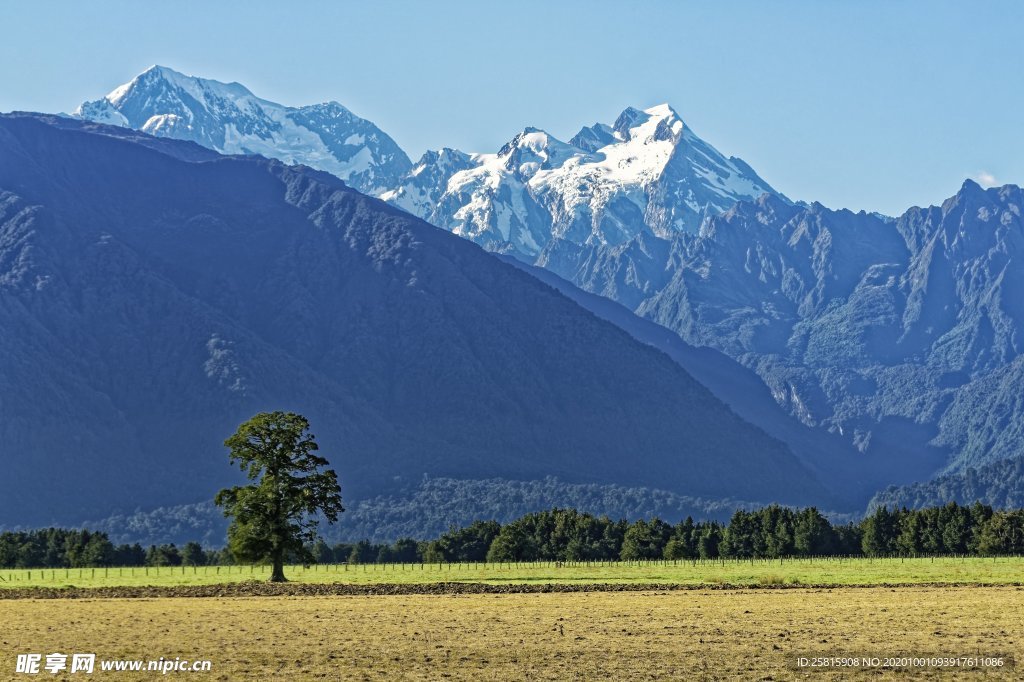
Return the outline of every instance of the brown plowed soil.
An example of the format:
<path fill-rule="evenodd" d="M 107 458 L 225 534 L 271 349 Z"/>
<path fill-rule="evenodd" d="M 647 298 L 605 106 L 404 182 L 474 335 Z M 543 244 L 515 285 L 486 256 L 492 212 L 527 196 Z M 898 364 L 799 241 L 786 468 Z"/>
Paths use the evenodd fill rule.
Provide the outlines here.
<path fill-rule="evenodd" d="M 352 584 L 276 583 L 249 581 L 216 585 L 143 587 L 49 588 L 44 587 L 0 589 L 0 599 L 83 599 L 164 598 L 171 597 L 194 598 L 311 596 L 355 596 L 485 594 L 518 594 L 608 592 L 664 592 L 686 590 L 762 590 L 808 589 L 829 590 L 833 589 L 938 588 L 1024 588 L 1024 583 L 890 583 L 873 585 L 807 584 L 739 584 L 719 583 L 714 584 L 600 583 L 540 583 L 502 584 L 455 582 L 388 584 Z"/>

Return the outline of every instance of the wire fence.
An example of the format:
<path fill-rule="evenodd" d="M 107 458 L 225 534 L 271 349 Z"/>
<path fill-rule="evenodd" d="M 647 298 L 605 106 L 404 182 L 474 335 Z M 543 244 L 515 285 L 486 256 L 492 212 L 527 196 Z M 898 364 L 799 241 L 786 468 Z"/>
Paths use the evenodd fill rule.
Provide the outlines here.
<path fill-rule="evenodd" d="M 855 556 L 799 556 L 772 558 L 737 558 L 614 560 L 491 562 L 436 562 L 336 563 L 285 566 L 285 571 L 290 575 L 309 578 L 358 574 L 428 573 L 435 574 L 522 572 L 542 570 L 612 569 L 626 572 L 632 569 L 699 569 L 751 566 L 756 567 L 816 565 L 933 564 L 937 561 L 942 564 L 1021 563 L 1021 555 L 1006 555 L 986 557 L 963 555 L 896 556 L 873 557 Z M 269 577 L 271 566 L 264 564 L 251 565 L 208 565 L 0 569 L 0 585 L 5 583 L 89 581 L 119 579 L 170 579 L 176 577 L 239 579 Z"/>

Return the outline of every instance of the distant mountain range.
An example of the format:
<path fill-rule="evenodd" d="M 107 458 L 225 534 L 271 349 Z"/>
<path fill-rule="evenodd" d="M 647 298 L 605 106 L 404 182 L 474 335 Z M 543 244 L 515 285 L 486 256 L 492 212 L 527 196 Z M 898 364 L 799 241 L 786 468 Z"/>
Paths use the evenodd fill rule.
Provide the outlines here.
<path fill-rule="evenodd" d="M 734 365 L 722 364 L 719 382 L 707 371 L 702 380 L 741 414 L 781 438 L 822 476 L 843 476 L 865 497 L 871 488 L 958 473 L 1024 454 L 1024 362 L 1021 358 L 1024 285 L 1021 189 L 1013 186 L 983 190 L 971 181 L 939 207 L 915 208 L 896 218 L 794 203 L 767 184 L 742 160 L 726 157 L 695 135 L 670 106 L 626 109 L 613 124 L 587 126 L 565 143 L 537 128 L 527 127 L 495 153 L 470 153 L 449 149 L 426 153 L 415 165 L 399 159 L 372 173 L 373 181 L 350 184 L 491 250 L 546 269 L 577 288 L 610 299 L 678 335 L 688 346 L 719 352 L 756 374 L 760 394 Z M 253 96 L 243 87 L 193 79 L 157 66 L 98 103 L 82 106 L 76 115 L 140 128 L 171 114 L 193 121 L 218 120 L 217 130 L 238 128 L 235 118 Z M 190 129 L 149 124 L 152 133 L 195 140 L 211 148 L 238 152 L 252 150 L 290 162 L 299 161 L 338 174 L 309 151 L 299 153 L 256 125 L 250 149 L 221 147 Z M 163 92 L 189 89 L 180 82 L 200 83 L 238 105 L 228 106 L 211 97 L 178 98 L 168 107 Z M 134 113 L 123 121 L 103 112 L 120 107 Z M 762 392 L 795 421 L 783 423 Z M 338 126 L 336 136 L 355 141 L 356 131 Z M 382 154 L 367 141 L 365 154 L 377 159 Z M 687 365 L 699 377 L 701 361 Z M 629 317 L 616 323 L 634 329 Z"/>
<path fill-rule="evenodd" d="M 242 85 L 188 76 L 164 67 L 154 66 L 102 98 L 81 104 L 72 116 L 92 121 L 131 128 L 156 136 L 191 141 L 225 154 L 257 154 L 328 171 L 361 192 L 373 194 L 393 187 L 412 166 L 408 157 L 390 137 L 373 124 L 357 116 L 335 101 L 300 107 L 287 107 L 257 97 Z"/>
<path fill-rule="evenodd" d="M 308 416 L 351 501 L 408 490 L 425 476 L 463 480 L 541 480 L 553 475 L 565 483 L 644 487 L 693 498 L 834 504 L 836 499 L 783 443 L 744 421 L 669 357 L 586 310 L 541 281 L 462 239 L 351 189 L 331 174 L 251 156 L 224 157 L 190 142 L 157 138 L 128 129 L 41 115 L 0 115 L 0 410 L 5 475 L 0 478 L 0 518 L 9 525 L 104 517 L 113 512 L 197 502 L 236 478 L 221 443 L 243 419 L 262 409 L 292 409 Z"/>
<path fill-rule="evenodd" d="M 243 86 L 190 76 L 156 65 L 97 101 L 80 104 L 72 116 L 92 121 L 133 128 L 155 136 L 187 140 L 226 154 L 258 154 L 331 172 L 357 190 L 377 196 L 425 220 L 481 244 L 488 250 L 513 254 L 531 263 L 554 239 L 583 244 L 621 244 L 643 232 L 665 237 L 680 232 L 695 232 L 704 216 L 729 209 L 736 201 L 776 192 L 739 158 L 727 158 L 694 134 L 667 103 L 644 111 L 628 107 L 611 126 L 599 123 L 581 129 L 567 144 L 536 128 L 527 127 L 495 153 L 467 153 L 451 149 L 428 152 L 414 165 L 386 133 L 334 102 L 294 108 L 260 99 Z"/>
<path fill-rule="evenodd" d="M 740 159 L 727 158 L 695 135 L 667 104 L 641 111 L 628 107 L 611 126 L 599 124 L 583 129 L 566 144 L 537 128 L 526 128 L 494 154 L 465 154 L 452 150 L 427 153 L 401 180 L 399 186 L 381 197 L 432 223 L 477 242 L 493 251 L 509 253 L 532 263 L 555 239 L 581 244 L 618 245 L 643 233 L 664 236 L 696 231 L 704 217 L 730 208 L 736 201 L 776 192 Z"/>

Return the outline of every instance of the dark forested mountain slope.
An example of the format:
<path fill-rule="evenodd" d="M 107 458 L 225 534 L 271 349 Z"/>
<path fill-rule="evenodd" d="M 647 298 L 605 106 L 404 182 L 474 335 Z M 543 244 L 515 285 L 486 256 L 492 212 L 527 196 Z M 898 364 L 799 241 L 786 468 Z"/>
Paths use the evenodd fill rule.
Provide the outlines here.
<path fill-rule="evenodd" d="M 802 423 L 775 400 L 772 393 L 756 373 L 725 354 L 710 347 L 693 346 L 665 327 L 637 315 L 624 306 L 608 298 L 584 291 L 548 270 L 525 264 L 512 256 L 501 256 L 508 262 L 514 264 L 554 287 L 586 309 L 626 331 L 637 340 L 662 350 L 742 418 L 787 444 L 798 457 L 822 479 L 841 481 L 837 491 L 850 500 L 865 498 L 893 480 L 891 466 L 869 466 L 862 454 L 840 435 L 821 428 L 812 428 Z"/>
<path fill-rule="evenodd" d="M 514 481 L 503 479 L 454 479 L 425 477 L 408 489 L 348 503 L 337 524 L 331 527 L 321 526 L 321 533 L 330 542 L 355 542 L 366 538 L 376 542 L 393 542 L 401 538 L 426 538 L 441 535 L 452 527 L 464 527 L 481 520 L 511 521 L 524 515 L 560 507 L 583 510 L 596 516 L 634 520 L 656 516 L 673 523 L 686 517 L 727 521 L 737 508 L 752 509 L 758 506 L 741 500 L 727 499 L 708 500 L 678 495 L 657 489 L 624 487 L 613 484 L 568 484 L 551 477 L 528 481 Z M 116 544 L 137 542 L 143 545 L 200 541 L 205 546 L 222 546 L 229 522 L 211 500 L 200 503 L 148 509 L 84 522 L 85 528 L 107 532 Z"/>
<path fill-rule="evenodd" d="M 938 506 L 951 502 L 968 505 L 978 501 L 996 508 L 1009 509 L 1024 509 L 1024 457 L 1016 457 L 1000 460 L 978 467 L 969 467 L 957 473 L 943 475 L 929 481 L 899 486 L 891 486 L 876 494 L 869 504 L 869 510 L 879 506 L 894 508 L 904 507 L 917 509 Z"/>
<path fill-rule="evenodd" d="M 153 139 L 127 130 L 51 117 L 12 115 L 0 117 L 0 457 L 0 513 L 8 524 L 92 516 L 200 500 L 233 478 L 220 443 L 242 419 L 261 409 L 291 409 L 308 415 L 350 498 L 374 496 L 423 477 L 536 479 L 551 475 L 568 482 L 650 486 L 680 494 L 766 501 L 812 501 L 823 498 L 821 487 L 785 446 L 740 419 L 669 358 L 588 312 L 546 285 L 469 243 L 354 191 L 325 173 L 253 157 L 220 157 L 189 143 Z"/>

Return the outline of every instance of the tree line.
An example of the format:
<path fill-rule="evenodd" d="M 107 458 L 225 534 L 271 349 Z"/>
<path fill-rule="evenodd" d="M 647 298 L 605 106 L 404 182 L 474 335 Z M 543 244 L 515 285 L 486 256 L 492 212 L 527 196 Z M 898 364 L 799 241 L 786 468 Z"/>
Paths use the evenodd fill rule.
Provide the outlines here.
<path fill-rule="evenodd" d="M 689 559 L 734 559 L 818 556 L 1024 555 L 1024 510 L 1000 511 L 979 503 L 969 506 L 951 504 L 917 510 L 878 508 L 858 523 L 833 524 L 815 507 L 796 509 L 773 505 L 753 511 L 737 510 L 726 525 L 716 521 L 696 522 L 690 517 L 674 525 L 657 518 L 628 522 L 562 509 L 529 514 L 511 523 L 477 522 L 465 528 L 451 530 L 434 541 L 423 544 L 422 561 L 555 561 Z"/>
<path fill-rule="evenodd" d="M 106 533 L 55 528 L 0 533 L 0 568 L 77 568 L 115 566 L 193 566 L 232 563 L 230 553 L 222 549 L 204 549 L 198 542 L 189 542 L 180 548 L 173 544 L 152 545 L 145 549 L 139 543 L 114 545 Z"/>
<path fill-rule="evenodd" d="M 290 554 L 289 561 L 328 563 L 404 563 L 570 561 L 733 559 L 827 556 L 1024 555 L 1024 510 L 999 511 L 978 502 L 970 506 L 951 504 L 916 510 L 879 507 L 858 523 L 833 524 L 815 508 L 794 509 L 773 505 L 752 511 L 736 510 L 728 523 L 687 519 L 673 525 L 655 517 L 631 522 L 567 509 L 556 509 L 528 514 L 512 522 L 479 521 L 462 528 L 453 528 L 430 542 L 406 538 L 393 543 L 358 542 L 329 545 L 321 539 L 307 546 L 304 554 Z M 193 541 L 179 548 L 174 545 L 113 545 L 105 533 L 50 528 L 44 530 L 0 533 L 0 568 L 69 568 L 107 566 L 181 566 L 241 563 L 228 549 L 205 549 Z"/>

